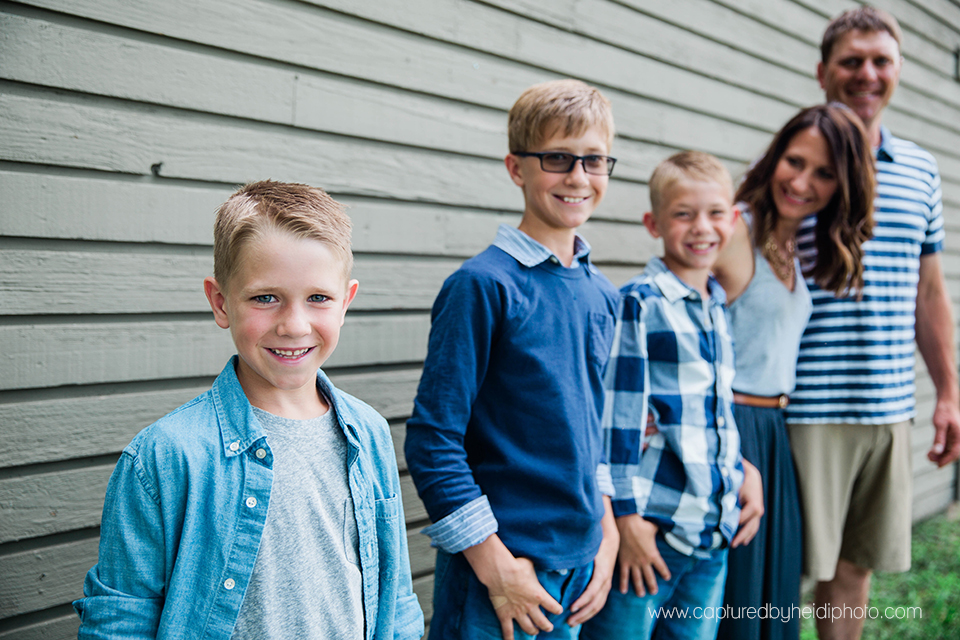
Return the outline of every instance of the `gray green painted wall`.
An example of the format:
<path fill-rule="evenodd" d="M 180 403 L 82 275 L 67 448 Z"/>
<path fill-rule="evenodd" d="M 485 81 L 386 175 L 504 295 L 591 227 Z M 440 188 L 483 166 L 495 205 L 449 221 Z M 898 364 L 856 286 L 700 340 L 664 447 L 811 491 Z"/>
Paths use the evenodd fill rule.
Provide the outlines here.
<path fill-rule="evenodd" d="M 605 202 L 585 230 L 601 268 L 617 283 L 629 278 L 658 249 L 639 223 L 647 198 L 646 179 L 658 160 L 684 147 L 717 153 L 735 174 L 762 151 L 772 133 L 799 108 L 822 100 L 814 75 L 819 38 L 828 18 L 855 3 L 838 0 L 282 0 L 130 2 L 126 0 L 38 0 L 0 3 L 0 431 L 0 639 L 57 639 L 75 636 L 77 621 L 68 603 L 80 595 L 84 573 L 95 562 L 103 489 L 120 450 L 138 430 L 206 388 L 233 351 L 228 336 L 213 324 L 199 283 L 211 270 L 211 226 L 215 207 L 240 183 L 268 177 L 317 184 L 351 206 L 360 294 L 348 317 L 340 346 L 326 368 L 338 385 L 370 402 L 390 420 L 399 450 L 426 347 L 430 305 L 445 276 L 491 241 L 499 222 L 516 223 L 522 202 L 504 169 L 506 111 L 526 86 L 570 75 L 599 86 L 612 100 L 619 133 L 612 151 L 620 160 Z M 954 0 L 890 0 L 877 3 L 897 15 L 905 29 L 903 82 L 884 120 L 896 133 L 929 148 L 941 164 L 948 235 L 944 263 L 954 301 L 960 299 L 960 84 L 953 77 L 960 38 L 960 5 Z M 921 371 L 915 445 L 915 519 L 942 510 L 951 499 L 953 470 L 936 471 L 924 458 L 931 439 L 932 387 Z M 429 614 L 432 552 L 419 530 L 427 520 L 407 475 L 402 478 L 415 585 Z"/>

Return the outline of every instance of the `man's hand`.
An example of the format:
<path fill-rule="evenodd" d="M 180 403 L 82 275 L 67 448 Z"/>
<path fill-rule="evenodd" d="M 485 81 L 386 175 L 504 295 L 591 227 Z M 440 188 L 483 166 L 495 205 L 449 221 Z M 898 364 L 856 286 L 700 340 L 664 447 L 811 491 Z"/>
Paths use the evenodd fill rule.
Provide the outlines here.
<path fill-rule="evenodd" d="M 513 640 L 514 621 L 526 634 L 535 635 L 542 631 L 553 631 L 553 625 L 547 618 L 540 607 L 551 613 L 559 615 L 564 609 L 539 583 L 532 561 L 526 558 L 516 558 L 503 544 L 497 535 L 493 534 L 482 543 L 464 550 L 464 554 L 481 583 L 487 587 L 492 605 L 499 620 L 504 640 Z"/>
<path fill-rule="evenodd" d="M 620 574 L 619 589 L 621 593 L 626 594 L 631 581 L 637 595 L 641 597 L 646 595 L 645 583 L 651 594 L 656 594 L 658 590 L 655 570 L 666 580 L 671 579 L 671 574 L 656 545 L 657 525 L 645 520 L 637 513 L 615 518 L 620 535 L 620 550 L 618 559 Z"/>
<path fill-rule="evenodd" d="M 956 461 L 960 455 L 960 408 L 951 400 L 937 402 L 933 417 L 933 424 L 935 428 L 935 434 L 933 444 L 927 455 L 929 460 L 942 467 Z"/>
<path fill-rule="evenodd" d="M 608 496 L 603 496 L 605 511 L 602 521 L 603 537 L 598 553 L 595 557 L 592 577 L 584 592 L 571 606 L 572 615 L 568 618 L 567 623 L 571 626 L 576 626 L 585 622 L 597 614 L 603 608 L 612 584 L 613 570 L 616 562 L 619 545 L 619 532 L 613 514 L 611 500 Z"/>
<path fill-rule="evenodd" d="M 946 286 L 939 252 L 921 256 L 915 318 L 915 329 L 916 341 L 936 390 L 937 402 L 933 417 L 935 432 L 933 444 L 927 455 L 929 460 L 942 467 L 958 459 L 960 455 L 960 397 L 955 360 L 954 326 L 951 301 Z"/>
<path fill-rule="evenodd" d="M 758 469 L 745 459 L 743 459 L 744 475 L 744 480 L 739 493 L 741 508 L 738 531 L 731 543 L 732 548 L 749 543 L 759 530 L 761 516 L 764 512 L 762 478 Z"/>

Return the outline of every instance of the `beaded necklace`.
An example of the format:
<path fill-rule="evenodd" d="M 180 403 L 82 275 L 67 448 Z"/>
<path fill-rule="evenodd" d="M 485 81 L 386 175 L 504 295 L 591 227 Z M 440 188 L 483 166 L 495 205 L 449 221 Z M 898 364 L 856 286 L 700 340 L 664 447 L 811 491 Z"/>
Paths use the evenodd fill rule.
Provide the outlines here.
<path fill-rule="evenodd" d="M 786 283 L 792 283 L 795 278 L 795 253 L 796 247 L 795 240 L 791 238 L 785 242 L 782 249 L 771 234 L 767 239 L 763 247 L 763 254 L 770 264 L 774 272 L 780 280 Z"/>

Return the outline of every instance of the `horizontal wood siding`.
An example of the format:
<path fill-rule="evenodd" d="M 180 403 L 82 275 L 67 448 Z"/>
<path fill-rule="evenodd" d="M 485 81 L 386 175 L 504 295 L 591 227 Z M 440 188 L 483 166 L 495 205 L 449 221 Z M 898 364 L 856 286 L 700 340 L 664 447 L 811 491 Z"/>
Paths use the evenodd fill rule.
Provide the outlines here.
<path fill-rule="evenodd" d="M 360 291 L 327 369 L 338 386 L 372 403 L 390 422 L 400 468 L 414 586 L 430 619 L 434 552 L 419 531 L 428 520 L 407 473 L 401 445 L 426 349 L 430 308 L 441 283 L 463 260 L 487 247 L 500 223 L 517 224 L 523 201 L 504 169 L 506 112 L 523 89 L 537 81 L 570 76 L 598 85 L 613 102 L 618 134 L 612 152 L 619 160 L 606 200 L 584 229 L 600 267 L 618 284 L 635 274 L 659 248 L 639 222 L 648 204 L 647 178 L 657 162 L 678 149 L 698 148 L 718 155 L 737 176 L 797 109 L 823 99 L 814 75 L 821 31 L 829 18 L 855 3 L 844 0 L 407 0 L 202 1 L 34 0 L 0 3 L 0 319 L 0 425 L 6 444 L 0 451 L 0 638 L 71 638 L 79 624 L 68 603 L 81 595 L 83 576 L 96 559 L 103 493 L 119 452 L 139 430 L 208 387 L 233 351 L 228 335 L 212 323 L 200 283 L 210 273 L 214 209 L 238 184 L 266 177 L 321 185 L 350 207 Z M 895 132 L 933 151 L 941 166 L 948 237 L 943 260 L 954 304 L 960 306 L 960 87 L 954 77 L 954 50 L 960 43 L 960 6 L 949 0 L 888 0 L 877 3 L 902 19 L 906 60 L 900 88 L 884 119 Z M 925 460 L 932 437 L 933 386 L 921 366 L 913 446 L 915 519 L 943 510 L 953 495 L 953 468 L 937 470 Z"/>

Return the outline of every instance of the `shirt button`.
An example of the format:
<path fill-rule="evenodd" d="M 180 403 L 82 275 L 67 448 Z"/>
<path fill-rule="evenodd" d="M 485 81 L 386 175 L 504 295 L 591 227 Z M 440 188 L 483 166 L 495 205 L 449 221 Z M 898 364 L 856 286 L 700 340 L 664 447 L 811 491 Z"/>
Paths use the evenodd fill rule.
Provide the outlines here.
<path fill-rule="evenodd" d="M 717 425 L 722 428 L 725 424 L 725 417 L 721 416 L 717 418 Z"/>
<path fill-rule="evenodd" d="M 724 476 L 728 476 L 729 474 L 729 473 L 728 469 L 724 468 L 721 470 L 721 474 Z"/>
<path fill-rule="evenodd" d="M 260 448 L 256 450 L 255 455 L 258 459 L 262 459 L 266 457 L 266 453 L 265 449 L 261 448 Z"/>
<path fill-rule="evenodd" d="M 235 441 L 229 445 L 229 449 L 234 452 L 238 451 L 240 447 L 240 445 L 239 441 Z"/>
<path fill-rule="evenodd" d="M 551 256 L 549 259 L 551 263 L 555 264 L 559 264 L 559 260 L 555 256 Z"/>
<path fill-rule="evenodd" d="M 235 582 L 232 578 L 228 578 L 223 584 L 224 588 L 228 590 L 232 590 L 235 586 Z"/>
<path fill-rule="evenodd" d="M 247 498 L 246 502 L 246 506 L 250 508 L 252 508 L 256 507 L 257 503 L 257 499 L 256 498 L 252 496 Z"/>

